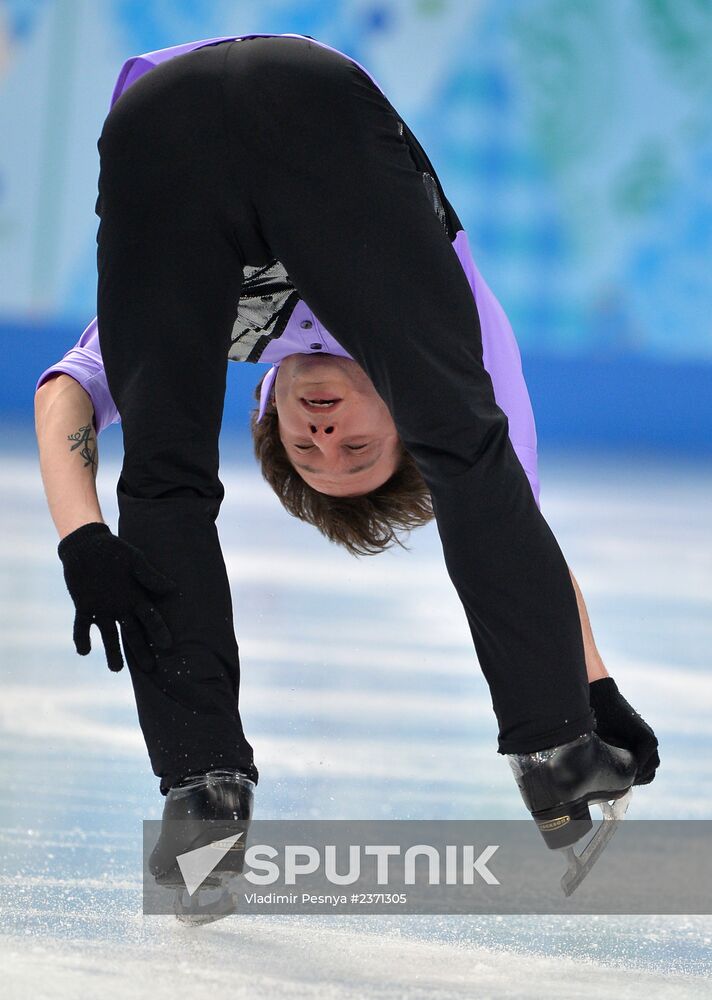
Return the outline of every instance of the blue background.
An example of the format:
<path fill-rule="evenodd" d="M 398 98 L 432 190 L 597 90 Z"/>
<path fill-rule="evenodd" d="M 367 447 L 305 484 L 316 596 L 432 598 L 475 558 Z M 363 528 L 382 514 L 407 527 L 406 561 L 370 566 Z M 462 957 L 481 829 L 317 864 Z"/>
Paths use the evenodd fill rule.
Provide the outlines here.
<path fill-rule="evenodd" d="M 712 5 L 691 0 L 599 0 L 593 5 L 564 0 L 528 0 L 345 2 L 202 0 L 4 0 L 0 5 L 0 132 L 5 138 L 0 153 L 0 316 L 4 369 L 0 406 L 5 419 L 30 420 L 35 378 L 71 346 L 95 312 L 96 142 L 118 70 L 128 56 L 192 39 L 254 31 L 307 33 L 344 51 L 368 67 L 425 147 L 468 233 L 476 262 L 513 321 L 536 414 L 540 446 L 547 443 L 643 449 L 712 450 L 712 291 L 708 263 L 712 249 Z M 229 412 L 242 427 L 260 367 L 231 365 Z"/>

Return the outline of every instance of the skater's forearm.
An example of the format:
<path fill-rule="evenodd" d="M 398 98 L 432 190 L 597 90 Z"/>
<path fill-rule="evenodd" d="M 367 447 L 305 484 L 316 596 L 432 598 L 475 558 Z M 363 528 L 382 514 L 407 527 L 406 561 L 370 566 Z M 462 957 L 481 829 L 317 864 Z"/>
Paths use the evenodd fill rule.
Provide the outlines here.
<path fill-rule="evenodd" d="M 91 522 L 103 522 L 95 484 L 98 467 L 97 437 L 93 422 L 94 412 L 90 396 L 75 379 L 65 374 L 60 374 L 43 384 L 35 393 L 35 427 L 39 449 L 41 473 L 50 512 L 60 539 L 82 525 Z"/>
<path fill-rule="evenodd" d="M 570 568 L 569 571 L 575 591 L 583 637 L 587 673 L 589 682 L 608 676 L 608 672 L 597 649 L 593 635 L 589 618 L 583 596 L 576 580 Z"/>

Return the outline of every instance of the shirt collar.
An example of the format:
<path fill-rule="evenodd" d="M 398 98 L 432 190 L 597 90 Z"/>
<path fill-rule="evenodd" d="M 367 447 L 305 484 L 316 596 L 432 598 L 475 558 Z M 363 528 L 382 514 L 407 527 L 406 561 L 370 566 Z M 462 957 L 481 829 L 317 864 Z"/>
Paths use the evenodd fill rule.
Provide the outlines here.
<path fill-rule="evenodd" d="M 271 391 L 275 381 L 279 366 L 279 364 L 274 364 L 266 374 L 262 382 L 261 388 L 259 408 L 257 422 L 261 421 L 271 394 Z"/>

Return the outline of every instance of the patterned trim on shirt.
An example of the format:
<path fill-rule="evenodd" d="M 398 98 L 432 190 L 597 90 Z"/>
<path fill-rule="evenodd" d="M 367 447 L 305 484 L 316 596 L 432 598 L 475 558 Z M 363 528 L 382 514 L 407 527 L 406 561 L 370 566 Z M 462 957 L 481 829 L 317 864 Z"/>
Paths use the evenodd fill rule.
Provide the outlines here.
<path fill-rule="evenodd" d="M 281 336 L 300 298 L 299 294 L 291 282 L 283 265 L 276 259 L 266 265 L 257 267 L 247 266 L 243 269 L 243 282 L 237 314 L 231 334 L 231 346 L 227 355 L 230 360 L 256 363 L 269 342 Z"/>

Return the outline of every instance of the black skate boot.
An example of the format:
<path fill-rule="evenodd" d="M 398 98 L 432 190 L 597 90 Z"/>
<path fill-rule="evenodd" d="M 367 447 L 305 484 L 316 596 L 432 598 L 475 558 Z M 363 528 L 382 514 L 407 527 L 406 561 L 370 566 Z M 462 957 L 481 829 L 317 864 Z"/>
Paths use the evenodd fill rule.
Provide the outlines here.
<path fill-rule="evenodd" d="M 252 814 L 255 783 L 240 772 L 232 770 L 216 769 L 203 774 L 190 776 L 169 790 L 164 807 L 160 837 L 149 858 L 149 868 L 158 885 L 176 887 L 176 917 L 191 923 L 205 923 L 235 912 L 235 902 L 227 887 L 232 878 L 243 871 L 246 834 Z M 192 884 L 185 856 L 198 849 L 212 846 L 223 854 L 197 887 Z M 204 866 L 204 860 L 200 859 L 198 869 Z"/>
<path fill-rule="evenodd" d="M 610 839 L 629 804 L 636 768 L 634 757 L 629 751 L 605 743 L 593 732 L 558 746 L 532 753 L 507 755 L 523 799 L 549 849 L 564 849 L 570 865 L 562 880 L 562 886 L 566 895 L 570 895 L 588 873 Z M 603 812 L 603 822 L 579 856 L 572 847 L 593 828 L 589 805 L 598 804 Z"/>

